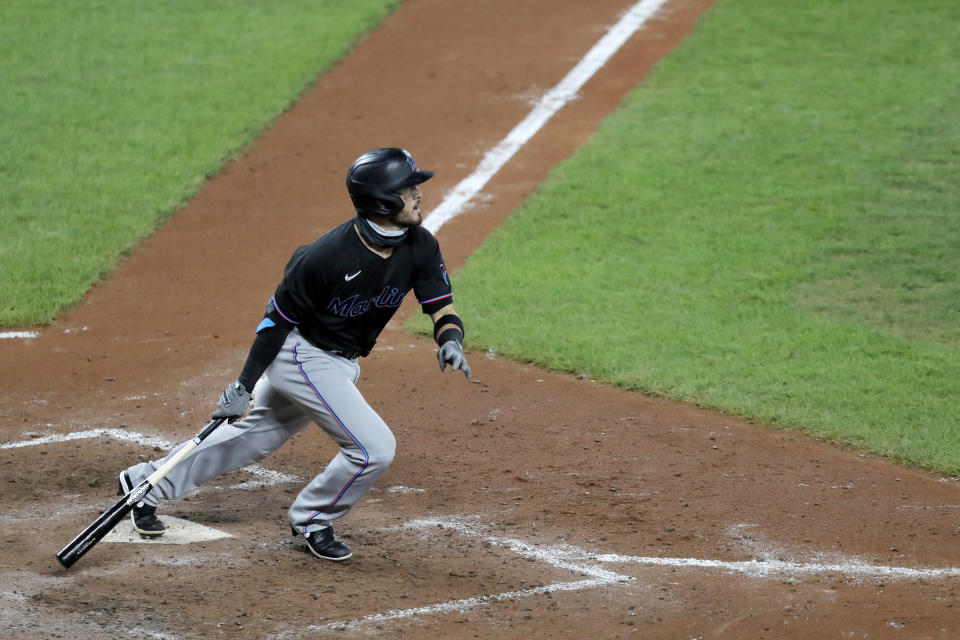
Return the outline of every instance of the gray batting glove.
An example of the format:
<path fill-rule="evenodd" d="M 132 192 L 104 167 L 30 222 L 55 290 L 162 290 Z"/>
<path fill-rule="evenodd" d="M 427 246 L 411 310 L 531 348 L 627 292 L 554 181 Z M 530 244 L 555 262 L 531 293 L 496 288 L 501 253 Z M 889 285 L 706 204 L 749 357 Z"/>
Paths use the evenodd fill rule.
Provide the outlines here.
<path fill-rule="evenodd" d="M 448 340 L 438 350 L 437 355 L 441 371 L 444 371 L 447 364 L 451 364 L 451 370 L 461 369 L 469 380 L 471 377 L 471 371 L 464 354 L 463 349 L 460 343 L 454 340 Z"/>
<path fill-rule="evenodd" d="M 218 408 L 212 415 L 213 418 L 227 418 L 229 423 L 233 423 L 248 411 L 251 400 L 251 396 L 239 381 L 234 381 L 225 389 L 220 398 L 218 404 Z"/>

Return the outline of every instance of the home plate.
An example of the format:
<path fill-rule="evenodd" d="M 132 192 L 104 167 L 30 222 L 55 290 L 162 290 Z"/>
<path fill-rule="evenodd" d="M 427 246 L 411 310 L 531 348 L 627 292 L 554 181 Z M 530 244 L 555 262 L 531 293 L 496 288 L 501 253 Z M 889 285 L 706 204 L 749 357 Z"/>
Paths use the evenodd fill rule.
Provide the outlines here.
<path fill-rule="evenodd" d="M 229 533 L 181 519 L 169 516 L 163 516 L 163 522 L 167 527 L 165 535 L 151 538 L 143 537 L 134 531 L 129 518 L 123 519 L 103 540 L 104 542 L 162 544 L 185 544 L 213 540 L 228 537 L 233 537 Z"/>

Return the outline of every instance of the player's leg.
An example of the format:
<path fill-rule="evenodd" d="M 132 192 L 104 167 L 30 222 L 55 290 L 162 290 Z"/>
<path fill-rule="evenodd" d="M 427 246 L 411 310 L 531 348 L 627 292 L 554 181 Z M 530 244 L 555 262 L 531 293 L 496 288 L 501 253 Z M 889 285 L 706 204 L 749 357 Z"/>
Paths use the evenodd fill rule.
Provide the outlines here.
<path fill-rule="evenodd" d="M 247 466 L 260 460 L 279 447 L 311 421 L 296 405 L 285 398 L 265 379 L 258 392 L 252 409 L 243 419 L 231 425 L 223 424 L 208 437 L 188 456 L 171 470 L 142 501 L 133 517 L 135 529 L 146 535 L 157 535 L 154 511 L 161 499 L 175 499 L 193 491 L 214 476 Z M 180 447 L 169 453 L 165 458 L 135 465 L 122 472 L 120 478 L 121 489 L 135 486 L 164 464 Z M 137 515 L 141 516 L 144 526 L 137 526 Z"/>
<path fill-rule="evenodd" d="M 333 438 L 340 448 L 339 452 L 321 473 L 303 488 L 288 512 L 292 525 L 305 536 L 328 527 L 331 521 L 346 514 L 374 484 L 377 479 L 393 460 L 396 442 L 391 430 L 365 400 L 354 384 L 360 372 L 356 362 L 333 355 L 301 341 L 292 345 L 291 358 L 271 371 L 271 376 L 280 392 L 297 404 Z"/>

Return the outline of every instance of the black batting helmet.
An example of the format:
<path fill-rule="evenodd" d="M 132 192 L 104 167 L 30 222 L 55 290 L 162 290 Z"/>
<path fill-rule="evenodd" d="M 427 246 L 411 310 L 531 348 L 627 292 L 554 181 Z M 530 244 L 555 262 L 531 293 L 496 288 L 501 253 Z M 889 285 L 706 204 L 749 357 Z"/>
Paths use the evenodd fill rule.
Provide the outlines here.
<path fill-rule="evenodd" d="M 404 188 L 420 184 L 433 177 L 434 172 L 419 170 L 410 154 L 404 149 L 392 147 L 376 149 L 365 153 L 355 160 L 347 173 L 346 182 L 348 191 L 358 214 L 364 215 L 391 216 L 400 212 L 403 208 L 403 201 L 396 193 Z"/>

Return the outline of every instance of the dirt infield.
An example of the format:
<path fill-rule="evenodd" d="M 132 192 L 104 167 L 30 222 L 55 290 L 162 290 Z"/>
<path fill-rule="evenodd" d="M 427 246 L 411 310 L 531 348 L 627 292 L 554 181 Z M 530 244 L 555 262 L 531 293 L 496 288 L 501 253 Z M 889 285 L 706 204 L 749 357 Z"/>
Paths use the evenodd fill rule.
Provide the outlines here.
<path fill-rule="evenodd" d="M 4 501 L 0 517 L 0 636 L 18 638 L 243 638 L 405 637 L 416 638 L 955 638 L 960 636 L 960 489 L 956 481 L 735 418 L 505 361 L 493 353 L 469 352 L 475 381 L 438 373 L 432 342 L 404 334 L 394 321 L 363 366 L 360 388 L 398 435 L 398 457 L 368 498 L 336 527 L 356 555 L 344 565 L 316 561 L 286 529 L 286 509 L 297 491 L 335 452 L 320 429 L 308 429 L 253 470 L 236 471 L 185 499 L 162 506 L 162 513 L 229 533 L 229 537 L 186 545 L 103 542 L 68 572 L 56 564 L 55 552 L 114 500 L 115 472 L 191 436 L 206 420 L 223 386 L 237 374 L 256 323 L 291 250 L 349 216 L 342 173 L 359 152 L 380 145 L 403 145 L 438 176 L 425 189 L 427 211 L 530 111 L 530 103 L 559 81 L 633 2 L 618 0 L 531 2 L 408 0 L 257 141 L 60 321 L 31 340 L 0 340 L 0 485 Z M 673 0 L 611 59 L 569 104 L 487 185 L 477 205 L 437 233 L 454 272 L 498 223 L 537 187 L 548 171 L 581 144 L 657 60 L 689 33 L 710 0 Z"/>

